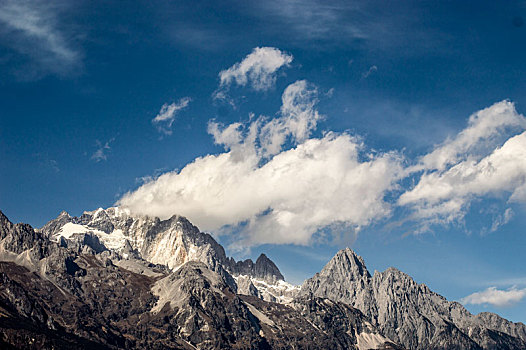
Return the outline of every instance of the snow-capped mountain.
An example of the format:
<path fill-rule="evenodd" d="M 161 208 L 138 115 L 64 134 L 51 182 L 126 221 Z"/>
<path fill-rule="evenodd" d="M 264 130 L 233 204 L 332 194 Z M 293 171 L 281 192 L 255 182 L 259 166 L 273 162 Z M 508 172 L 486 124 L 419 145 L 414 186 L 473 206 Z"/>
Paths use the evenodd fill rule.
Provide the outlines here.
<path fill-rule="evenodd" d="M 275 264 L 264 253 L 256 260 L 234 261 L 210 235 L 201 232 L 185 218 L 176 215 L 167 220 L 135 215 L 118 207 L 87 212 L 77 218 L 64 212 L 39 230 L 25 224 L 12 224 L 0 211 L 0 348 L 117 349 L 215 349 L 219 348 L 262 349 L 314 348 L 319 349 L 425 349 L 438 350 L 461 349 L 526 349 L 526 325 L 514 323 L 490 313 L 472 315 L 458 303 L 449 301 L 395 268 L 370 275 L 363 259 L 348 248 L 340 251 L 323 269 L 300 287 L 288 284 Z"/>
<path fill-rule="evenodd" d="M 214 271 L 220 267 L 226 269 L 237 281 L 239 293 L 258 296 L 267 301 L 289 301 L 299 289 L 284 281 L 284 277 L 276 266 L 264 253 L 254 262 L 250 259 L 237 262 L 226 256 L 224 248 L 209 234 L 201 232 L 184 217 L 175 215 L 166 220 L 132 213 L 127 209 L 112 207 L 110 208 L 84 212 L 80 217 L 73 217 L 64 212 L 41 228 L 40 232 L 52 241 L 61 242 L 66 245 L 70 242 L 80 240 L 94 249 L 108 249 L 117 253 L 126 258 L 133 256 L 154 264 L 163 265 L 174 271 L 189 261 L 201 261 Z M 96 237 L 98 241 L 89 238 Z"/>
<path fill-rule="evenodd" d="M 208 254 L 204 262 L 190 260 L 173 268 L 160 264 L 156 265 L 122 250 L 122 244 L 109 250 L 104 244 L 106 237 L 121 229 L 124 237 L 136 237 L 109 219 L 112 226 L 98 219 L 102 213 L 95 211 L 74 219 L 64 213 L 37 232 L 28 225 L 20 224 L 13 225 L 0 211 L 0 348 L 71 349 L 285 349 L 291 348 L 370 349 L 402 349 L 378 331 L 360 311 L 345 304 L 317 298 L 296 298 L 285 304 L 264 301 L 259 297 L 239 294 L 233 277 L 222 264 L 208 265 Z M 265 255 L 256 262 L 225 260 L 228 268 L 248 273 L 259 282 L 278 288 L 284 284 L 278 269 Z M 157 235 L 173 237 L 178 227 L 182 227 L 180 234 L 186 235 L 184 220 L 176 217 L 166 221 L 143 219 L 146 233 L 137 234 L 146 241 L 159 239 Z M 70 223 L 83 226 L 82 232 L 70 232 L 62 228 Z M 131 249 L 140 250 L 139 246 L 133 247 L 130 240 L 126 238 Z M 166 230 L 150 230 L 160 226 Z M 182 243 L 192 239 L 183 237 Z"/>

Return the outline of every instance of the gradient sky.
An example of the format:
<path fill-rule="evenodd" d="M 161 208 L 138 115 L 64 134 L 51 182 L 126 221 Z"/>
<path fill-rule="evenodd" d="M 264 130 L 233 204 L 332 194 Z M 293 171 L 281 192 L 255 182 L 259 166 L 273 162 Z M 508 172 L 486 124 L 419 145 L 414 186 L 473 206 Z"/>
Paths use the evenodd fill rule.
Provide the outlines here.
<path fill-rule="evenodd" d="M 299 283 L 321 269 L 336 251 L 348 245 L 363 256 L 371 273 L 393 265 L 451 300 L 461 300 L 471 312 L 492 311 L 512 320 L 526 322 L 526 184 L 526 144 L 524 140 L 526 105 L 526 2 L 460 2 L 238 1 L 151 2 L 23 1 L 0 1 L 0 208 L 13 222 L 26 222 L 38 228 L 64 210 L 75 216 L 85 211 L 125 202 L 138 211 L 163 215 L 179 213 L 213 233 L 235 258 L 256 257 L 263 251 L 275 261 L 289 281 Z M 274 152 L 264 147 L 270 136 L 284 137 Z M 276 169 L 283 165 L 299 170 L 276 180 Z M 334 167 L 305 162 L 311 157 L 331 161 Z M 255 144 L 250 144 L 249 126 L 260 127 Z M 313 144 L 321 146 L 304 157 L 297 155 Z M 347 183 L 338 177 L 342 172 L 355 182 Z M 371 172 L 372 165 L 386 165 L 381 171 Z M 188 189 L 193 180 L 204 187 Z M 301 133 L 297 120 L 308 123 Z M 450 185 L 452 193 L 440 192 Z M 288 91 L 291 101 L 282 100 Z"/>

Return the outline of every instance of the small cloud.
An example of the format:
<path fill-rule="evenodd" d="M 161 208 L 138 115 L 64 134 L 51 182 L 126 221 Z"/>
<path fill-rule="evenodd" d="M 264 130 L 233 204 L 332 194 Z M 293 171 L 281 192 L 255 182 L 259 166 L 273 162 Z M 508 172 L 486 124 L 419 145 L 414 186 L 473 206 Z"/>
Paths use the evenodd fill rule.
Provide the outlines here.
<path fill-rule="evenodd" d="M 171 129 L 172 125 L 175 120 L 177 113 L 181 110 L 187 108 L 189 104 L 192 100 L 190 97 L 182 97 L 177 103 L 173 103 L 169 104 L 166 103 L 162 106 L 160 111 L 154 119 L 152 119 L 152 123 L 157 127 L 158 131 L 163 133 L 167 135 L 171 135 L 172 131 Z"/>
<path fill-rule="evenodd" d="M 213 94 L 214 100 L 225 100 L 231 104 L 232 102 L 227 93 L 230 86 L 234 83 L 240 86 L 250 85 L 256 91 L 265 91 L 270 89 L 275 84 L 277 71 L 282 67 L 288 67 L 293 60 L 293 56 L 273 47 L 257 47 L 240 62 L 236 63 L 231 67 L 219 73 L 220 83 L 219 87 Z"/>
<path fill-rule="evenodd" d="M 58 162 L 56 160 L 50 159 L 48 164 L 53 171 L 58 173 L 60 170 L 59 165 L 58 167 Z"/>
<path fill-rule="evenodd" d="M 367 79 L 370 75 L 377 71 L 378 69 L 376 65 L 374 65 L 370 67 L 366 72 L 362 73 L 362 77 L 363 79 Z"/>
<path fill-rule="evenodd" d="M 476 292 L 462 299 L 461 298 L 461 303 L 466 304 L 480 305 L 481 304 L 489 304 L 498 307 L 503 307 L 510 306 L 517 303 L 523 299 L 526 295 L 526 288 L 522 289 L 517 289 L 515 286 L 507 290 L 499 290 L 495 287 L 490 287 L 485 290 L 480 292 Z"/>
<path fill-rule="evenodd" d="M 110 144 L 116 139 L 113 138 L 108 141 L 104 143 L 98 140 L 96 140 L 97 149 L 92 155 L 90 159 L 96 162 L 105 161 L 107 160 L 107 152 L 111 150 Z"/>
<path fill-rule="evenodd" d="M 37 159 L 39 166 L 43 169 L 51 170 L 52 171 L 56 173 L 60 172 L 60 168 L 57 161 L 55 159 L 51 159 L 48 154 L 39 152 L 36 153 L 32 155 Z"/>

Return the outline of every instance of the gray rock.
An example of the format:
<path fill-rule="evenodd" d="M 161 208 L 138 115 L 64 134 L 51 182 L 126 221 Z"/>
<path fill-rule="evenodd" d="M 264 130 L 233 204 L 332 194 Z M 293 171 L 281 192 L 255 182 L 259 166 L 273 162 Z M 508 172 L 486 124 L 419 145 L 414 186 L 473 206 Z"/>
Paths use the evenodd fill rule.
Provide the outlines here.
<path fill-rule="evenodd" d="M 495 349 L 526 348 L 525 325 L 521 323 L 513 323 L 493 314 L 471 315 L 463 306 L 456 302 L 451 302 L 429 289 L 426 285 L 417 283 L 408 275 L 394 268 L 390 268 L 383 272 L 375 272 L 372 277 L 367 270 L 363 260 L 348 248 L 338 252 L 322 271 L 302 284 L 300 295 L 312 295 L 346 303 L 362 311 L 384 335 L 410 349 Z"/>

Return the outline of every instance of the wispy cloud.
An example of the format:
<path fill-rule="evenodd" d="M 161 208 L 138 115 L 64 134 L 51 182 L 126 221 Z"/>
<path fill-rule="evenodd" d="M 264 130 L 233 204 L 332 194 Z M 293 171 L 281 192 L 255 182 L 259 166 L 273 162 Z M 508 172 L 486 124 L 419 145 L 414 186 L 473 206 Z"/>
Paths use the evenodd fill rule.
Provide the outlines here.
<path fill-rule="evenodd" d="M 112 138 L 110 140 L 104 143 L 98 140 L 95 141 L 97 147 L 96 151 L 93 153 L 90 159 L 98 163 L 98 162 L 102 161 L 106 161 L 108 156 L 108 152 L 111 150 L 111 146 L 109 145 L 116 139 Z"/>
<path fill-rule="evenodd" d="M 60 24 L 60 13 L 65 10 L 67 3 L 52 1 L 7 0 L 0 3 L 0 40 L 20 54 L 25 55 L 40 72 L 62 75 L 71 73 L 80 66 L 81 54 L 70 42 L 70 35 L 62 31 Z"/>
<path fill-rule="evenodd" d="M 367 79 L 370 75 L 377 71 L 378 69 L 376 65 L 373 65 L 366 71 L 362 73 L 362 77 L 363 79 Z"/>
<path fill-rule="evenodd" d="M 498 230 L 500 226 L 506 225 L 512 218 L 514 214 L 513 210 L 511 208 L 507 208 L 504 212 L 503 214 L 497 216 L 493 221 L 492 225 L 490 229 L 490 232 L 494 232 Z"/>
<path fill-rule="evenodd" d="M 485 304 L 489 304 L 498 307 L 502 307 L 511 306 L 517 303 L 526 297 L 526 288 L 522 289 L 517 289 L 515 286 L 507 290 L 500 290 L 495 287 L 490 287 L 483 291 L 476 292 L 461 299 L 461 303 L 466 304 L 472 304 L 476 305 Z"/>
<path fill-rule="evenodd" d="M 41 168 L 50 170 L 56 173 L 60 172 L 60 168 L 58 162 L 54 159 L 50 158 L 50 156 L 46 153 L 38 152 L 33 155 L 36 159 L 38 161 L 39 165 Z"/>
<path fill-rule="evenodd" d="M 293 33 L 292 37 L 302 40 L 309 40 L 324 39 L 330 37 L 334 37 L 335 32 L 344 40 L 351 38 L 364 38 L 366 33 L 357 26 L 358 21 L 349 21 L 348 18 L 353 18 L 358 16 L 361 11 L 359 7 L 356 3 L 343 2 L 339 4 L 332 2 L 313 0 L 300 1 L 294 0 L 276 1 L 278 0 L 261 1 L 255 8 L 255 15 L 262 17 L 267 21 L 273 21 L 280 24 L 286 24 L 287 29 Z M 283 27 L 278 25 L 279 29 L 284 29 Z"/>
<path fill-rule="evenodd" d="M 165 104 L 161 107 L 161 109 L 157 115 L 153 120 L 152 118 L 152 123 L 157 127 L 158 131 L 168 135 L 172 135 L 172 126 L 174 122 L 178 112 L 188 107 L 188 106 L 192 100 L 190 97 L 182 97 L 177 103 Z"/>
<path fill-rule="evenodd" d="M 511 286 L 509 285 L 518 286 L 526 286 L 526 276 L 522 276 L 524 277 L 516 277 L 506 278 L 495 280 L 488 284 L 491 284 L 495 286 Z"/>

